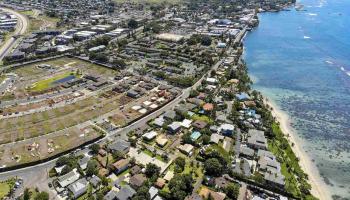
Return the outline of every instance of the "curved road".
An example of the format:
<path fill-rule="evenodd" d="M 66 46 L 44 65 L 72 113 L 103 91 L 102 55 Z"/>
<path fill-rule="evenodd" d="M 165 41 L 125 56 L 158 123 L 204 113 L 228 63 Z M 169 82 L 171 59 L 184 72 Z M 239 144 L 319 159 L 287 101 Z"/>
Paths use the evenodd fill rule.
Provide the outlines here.
<path fill-rule="evenodd" d="M 11 9 L 7 8 L 0 8 L 3 11 L 12 14 L 16 16 L 18 20 L 17 19 L 17 24 L 16 29 L 13 34 L 14 36 L 19 35 L 23 35 L 26 31 L 28 27 L 28 19 L 23 15 Z M 16 43 L 17 39 L 12 36 L 11 38 L 6 41 L 5 42 L 1 47 L 0 50 L 0 61 L 12 50 Z"/>

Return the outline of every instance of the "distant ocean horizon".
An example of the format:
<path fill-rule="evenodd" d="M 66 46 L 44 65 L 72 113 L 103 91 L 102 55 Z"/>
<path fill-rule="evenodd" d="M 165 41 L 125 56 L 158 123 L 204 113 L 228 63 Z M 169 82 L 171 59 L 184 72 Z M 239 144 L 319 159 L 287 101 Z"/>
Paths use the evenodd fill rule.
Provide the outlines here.
<path fill-rule="evenodd" d="M 302 147 L 314 163 L 329 188 L 329 190 L 334 197 L 350 198 L 350 0 L 303 0 L 298 2 L 304 5 L 305 11 L 297 11 L 293 8 L 289 10 L 276 13 L 265 13 L 259 14 L 260 23 L 258 27 L 246 35 L 244 43 L 245 48 L 244 57 L 248 67 L 249 73 L 254 83 L 253 88 L 261 92 L 267 97 L 272 100 L 285 112 L 292 118 L 292 125 L 303 142 Z"/>

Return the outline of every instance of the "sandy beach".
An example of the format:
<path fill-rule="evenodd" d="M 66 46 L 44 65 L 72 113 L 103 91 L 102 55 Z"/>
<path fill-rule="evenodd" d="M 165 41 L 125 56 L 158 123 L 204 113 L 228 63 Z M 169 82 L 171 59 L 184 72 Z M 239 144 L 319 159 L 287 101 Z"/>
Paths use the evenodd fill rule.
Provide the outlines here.
<path fill-rule="evenodd" d="M 280 128 L 285 135 L 288 135 L 287 139 L 289 140 L 290 144 L 294 143 L 294 146 L 292 146 L 293 151 L 300 160 L 299 163 L 304 172 L 308 174 L 309 180 L 310 185 L 311 183 L 312 188 L 311 193 L 315 196 L 321 200 L 328 200 L 332 199 L 330 195 L 329 190 L 327 186 L 320 175 L 317 168 L 303 149 L 301 140 L 290 125 L 291 121 L 290 117 L 283 111 L 279 109 L 279 108 L 274 102 L 269 99 L 265 99 L 265 103 L 269 105 L 272 109 L 273 107 L 272 114 L 277 120 L 280 124 Z"/>

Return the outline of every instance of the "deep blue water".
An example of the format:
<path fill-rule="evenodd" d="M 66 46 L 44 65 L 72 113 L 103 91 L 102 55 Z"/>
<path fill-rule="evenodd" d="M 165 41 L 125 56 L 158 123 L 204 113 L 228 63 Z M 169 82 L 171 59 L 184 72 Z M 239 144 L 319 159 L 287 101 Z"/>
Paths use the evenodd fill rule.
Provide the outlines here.
<path fill-rule="evenodd" d="M 253 87 L 277 103 L 282 110 L 289 114 L 293 121 L 293 127 L 304 142 L 303 147 L 324 177 L 330 181 L 329 185 L 331 193 L 350 198 L 350 0 L 342 0 L 323 1 L 315 0 L 303 0 L 299 1 L 305 6 L 306 11 L 288 11 L 276 13 L 266 13 L 260 14 L 260 26 L 248 34 L 245 40 L 245 59 L 248 65 L 249 72 L 254 82 Z"/>

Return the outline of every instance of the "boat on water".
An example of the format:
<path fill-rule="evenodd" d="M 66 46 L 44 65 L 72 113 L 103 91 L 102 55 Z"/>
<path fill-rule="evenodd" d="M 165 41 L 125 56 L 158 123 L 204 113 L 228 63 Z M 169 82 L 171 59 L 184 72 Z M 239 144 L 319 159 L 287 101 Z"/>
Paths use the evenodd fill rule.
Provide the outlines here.
<path fill-rule="evenodd" d="M 303 11 L 304 5 L 300 4 L 296 4 L 298 5 L 295 5 L 295 10 L 299 11 Z"/>

